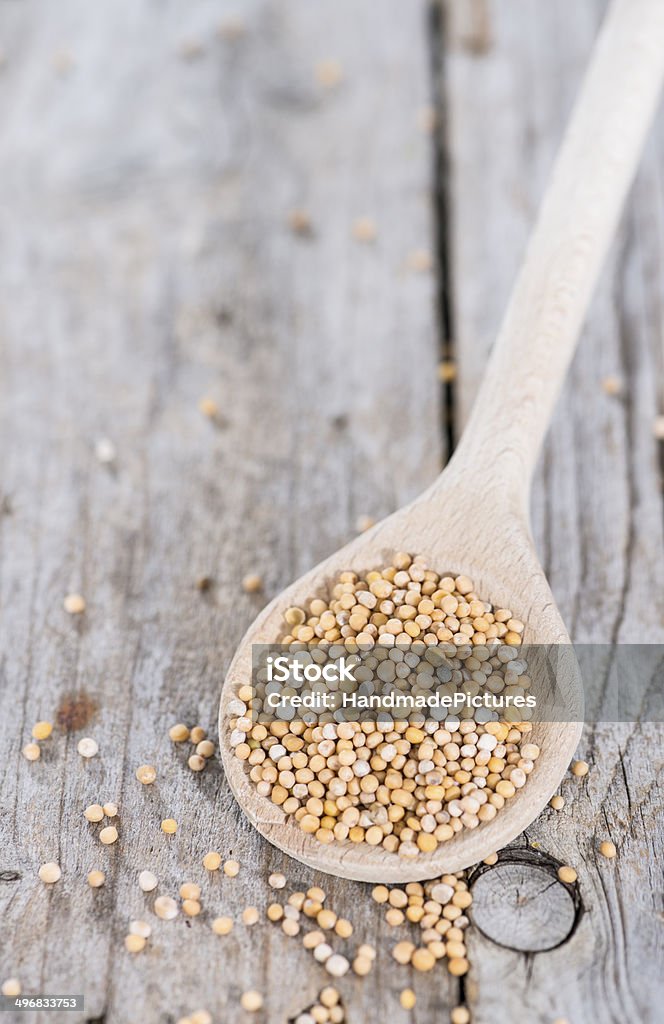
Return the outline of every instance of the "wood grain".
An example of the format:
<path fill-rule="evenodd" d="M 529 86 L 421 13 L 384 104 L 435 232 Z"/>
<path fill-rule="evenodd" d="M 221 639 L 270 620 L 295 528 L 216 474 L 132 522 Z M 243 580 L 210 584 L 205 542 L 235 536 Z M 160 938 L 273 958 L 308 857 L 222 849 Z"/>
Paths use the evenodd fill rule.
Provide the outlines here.
<path fill-rule="evenodd" d="M 557 601 L 573 639 L 580 642 L 662 642 L 664 557 L 661 476 L 651 422 L 662 402 L 662 274 L 664 238 L 661 167 L 664 121 L 661 113 L 559 405 L 536 475 L 533 504 L 534 533 Z M 584 911 L 570 939 L 557 949 L 534 956 L 503 949 L 475 931 L 470 942 L 475 966 L 466 986 L 478 1020 L 548 1022 L 561 1015 L 576 1024 L 631 1019 L 656 1024 L 662 996 L 662 978 L 645 966 L 662 957 L 661 907 L 646 879 L 661 876 L 664 793 L 653 763 L 662 762 L 662 726 L 605 724 L 589 727 L 580 751 L 592 764 L 585 781 L 569 777 L 561 789 L 568 803 L 562 812 L 546 811 L 528 831 L 524 842 L 579 869 L 579 889 Z M 447 67 L 445 83 L 453 219 L 454 333 L 459 370 L 456 398 L 460 424 L 467 416 L 526 236 L 605 5 L 522 4 L 518 17 L 500 0 L 485 4 L 492 46 L 479 58 L 455 32 L 456 7 L 449 4 Z M 612 863 L 597 855 L 597 843 L 608 836 L 618 845 L 618 859 Z M 611 374 L 621 379 L 622 395 L 607 395 L 601 382 Z M 505 996 L 500 1005 L 493 996 L 497 985 Z M 542 907 L 543 922 L 553 909 Z"/>

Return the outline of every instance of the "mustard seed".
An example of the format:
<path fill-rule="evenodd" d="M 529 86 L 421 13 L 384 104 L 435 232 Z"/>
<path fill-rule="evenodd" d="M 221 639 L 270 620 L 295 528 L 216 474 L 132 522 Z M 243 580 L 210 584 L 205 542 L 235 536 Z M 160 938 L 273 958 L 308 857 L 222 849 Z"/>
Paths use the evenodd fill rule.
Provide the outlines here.
<path fill-rule="evenodd" d="M 573 762 L 571 769 L 572 773 L 577 777 L 583 777 L 587 775 L 589 771 L 589 766 L 587 762 L 581 760 Z"/>
<path fill-rule="evenodd" d="M 86 604 L 84 599 L 80 594 L 72 593 L 66 596 L 63 603 L 65 611 L 71 615 L 75 615 L 82 614 L 85 610 Z"/>
<path fill-rule="evenodd" d="M 45 721 L 39 721 L 33 726 L 32 733 L 32 737 L 36 740 L 43 740 L 47 739 L 51 736 L 53 729 L 52 723 Z"/>
<path fill-rule="evenodd" d="M 358 954 L 353 961 L 352 966 L 354 973 L 359 976 L 365 976 L 369 974 L 373 967 L 373 962 L 371 959 L 362 956 Z"/>
<path fill-rule="evenodd" d="M 41 752 L 39 745 L 35 743 L 28 743 L 23 748 L 22 753 L 26 760 L 31 761 L 35 761 L 40 758 Z"/>
<path fill-rule="evenodd" d="M 565 803 L 564 798 L 560 795 L 554 795 L 549 802 L 551 807 L 555 810 L 560 810 L 564 807 Z"/>
<path fill-rule="evenodd" d="M 457 977 L 465 975 L 469 969 L 469 964 L 467 958 L 453 958 L 448 960 L 448 964 L 447 965 L 449 973 Z"/>
<path fill-rule="evenodd" d="M 615 844 L 608 840 L 600 842 L 599 849 L 601 855 L 609 859 L 615 858 L 617 854 L 617 850 Z"/>
<path fill-rule="evenodd" d="M 357 951 L 358 955 L 373 961 L 376 959 L 377 954 L 376 949 L 372 946 L 368 944 L 361 944 Z"/>
<path fill-rule="evenodd" d="M 261 592 L 263 588 L 263 581 L 261 576 L 255 573 L 244 575 L 242 582 L 242 586 L 245 593 L 252 594 Z"/>
<path fill-rule="evenodd" d="M 61 868 L 56 862 L 47 862 L 39 868 L 38 873 L 39 877 L 44 883 L 51 884 L 56 883 L 61 877 Z"/>
<path fill-rule="evenodd" d="M 281 873 L 271 873 L 268 878 L 268 883 L 271 888 L 278 889 L 283 889 L 286 884 L 286 877 Z"/>
<path fill-rule="evenodd" d="M 281 926 L 284 933 L 290 937 L 294 937 L 298 935 L 300 931 L 300 925 L 298 921 L 284 916 Z"/>
<path fill-rule="evenodd" d="M 353 933 L 353 925 L 349 920 L 342 918 L 338 918 L 334 927 L 336 934 L 345 939 L 351 937 Z"/>
<path fill-rule="evenodd" d="M 575 883 L 578 877 L 575 869 L 569 866 L 561 866 L 557 872 L 559 880 L 564 883 L 571 884 Z"/>
<path fill-rule="evenodd" d="M 188 727 L 182 723 L 178 723 L 169 729 L 169 738 L 174 742 L 179 743 L 188 740 L 190 736 L 190 731 Z"/>
<path fill-rule="evenodd" d="M 493 853 L 484 859 L 483 863 L 487 865 L 491 866 L 497 863 L 498 859 L 497 853 Z"/>
<path fill-rule="evenodd" d="M 201 772 L 206 766 L 206 759 L 198 754 L 192 754 L 188 760 L 188 765 L 191 770 L 195 772 Z"/>
<path fill-rule="evenodd" d="M 471 1017 L 468 1009 L 464 1006 L 458 1006 L 452 1009 L 450 1017 L 451 1024 L 470 1024 Z"/>
<path fill-rule="evenodd" d="M 376 885 L 372 891 L 372 897 L 374 901 L 380 904 L 387 902 L 389 895 L 389 891 L 386 886 L 382 885 Z"/>
<path fill-rule="evenodd" d="M 240 1002 L 243 1009 L 248 1012 L 255 1012 L 262 1008 L 263 1004 L 263 998 L 261 994 L 254 990 L 244 991 L 241 997 Z"/>
<path fill-rule="evenodd" d="M 155 899 L 154 906 L 154 911 L 157 916 L 165 920 L 172 920 L 178 915 L 178 906 L 176 902 L 172 897 L 166 896 L 160 896 Z"/>
<path fill-rule="evenodd" d="M 347 973 L 350 967 L 349 961 L 342 955 L 333 953 L 325 962 L 325 970 L 334 977 L 342 977 Z"/>
<path fill-rule="evenodd" d="M 213 742 L 205 739 L 199 742 L 196 747 L 196 754 L 206 759 L 210 758 L 214 755 L 215 747 Z"/>
<path fill-rule="evenodd" d="M 185 914 L 190 917 L 194 917 L 199 915 L 201 911 L 201 905 L 198 900 L 190 899 L 184 899 L 182 903 L 182 909 Z"/>
<path fill-rule="evenodd" d="M 227 916 L 223 916 L 213 919 L 211 927 L 215 934 L 223 936 L 228 935 L 231 931 L 233 927 L 233 919 Z"/>
<path fill-rule="evenodd" d="M 105 875 L 103 871 L 99 870 L 91 870 L 87 876 L 87 881 L 90 887 L 95 888 L 103 886 L 105 879 Z"/>
<path fill-rule="evenodd" d="M 219 414 L 219 406 L 215 400 L 208 396 L 204 396 L 199 400 L 198 407 L 202 415 L 210 419 L 215 419 Z"/>
<path fill-rule="evenodd" d="M 5 980 L 0 988 L 2 995 L 6 997 L 17 997 L 21 995 L 22 987 L 19 979 L 11 977 Z"/>
<path fill-rule="evenodd" d="M 99 838 L 102 844 L 107 845 L 111 845 L 117 841 L 118 837 L 118 832 L 116 827 L 112 826 L 107 826 L 100 831 Z"/>
<path fill-rule="evenodd" d="M 229 877 L 235 877 L 239 874 L 240 866 L 238 862 L 234 860 L 229 860 L 224 863 L 223 868 L 223 873 Z"/>
<path fill-rule="evenodd" d="M 148 922 L 141 920 L 131 920 L 129 927 L 129 932 L 130 934 L 139 936 L 145 939 L 151 936 L 152 928 Z"/>
<path fill-rule="evenodd" d="M 290 211 L 288 218 L 288 225 L 294 234 L 305 236 L 312 234 L 312 221 L 310 216 L 306 210 L 296 208 Z"/>
<path fill-rule="evenodd" d="M 399 963 L 403 965 L 410 963 L 411 957 L 415 950 L 415 947 L 413 943 L 409 941 L 403 941 L 394 946 L 392 953 L 393 958 Z"/>
<path fill-rule="evenodd" d="M 603 391 L 608 395 L 614 397 L 620 395 L 623 389 L 623 383 L 620 377 L 616 375 L 609 375 L 602 379 L 601 384 Z"/>
<path fill-rule="evenodd" d="M 426 948 L 422 947 L 414 950 L 411 959 L 411 964 L 416 970 L 424 972 L 431 970 L 435 964 L 435 956 Z"/>
<path fill-rule="evenodd" d="M 211 1014 L 206 1009 L 201 1009 L 196 1011 L 191 1015 L 190 1020 L 191 1024 L 213 1024 L 213 1019 Z"/>
<path fill-rule="evenodd" d="M 363 515 L 358 517 L 355 524 L 356 530 L 359 534 L 365 532 L 373 527 L 376 521 L 373 517 L 367 515 Z"/>
<path fill-rule="evenodd" d="M 171 818 L 168 818 L 161 821 L 161 830 L 166 834 L 171 835 L 176 832 L 178 828 L 178 824 L 176 820 Z"/>
<path fill-rule="evenodd" d="M 242 913 L 242 920 L 245 925 L 251 926 L 257 923 L 259 919 L 259 913 L 256 907 L 252 906 L 247 906 Z"/>
<path fill-rule="evenodd" d="M 406 988 L 400 994 L 400 1004 L 404 1010 L 410 1010 L 414 1008 L 416 1004 L 416 996 L 412 989 Z"/>
<path fill-rule="evenodd" d="M 126 949 L 133 954 L 141 951 L 146 947 L 146 939 L 140 935 L 132 934 L 128 934 L 124 940 Z"/>
<path fill-rule="evenodd" d="M 97 742 L 93 739 L 89 737 L 85 737 L 80 740 L 77 746 L 77 750 L 81 756 L 87 759 L 94 757 L 98 752 L 99 748 Z"/>
<path fill-rule="evenodd" d="M 194 744 L 197 745 L 201 742 L 206 738 L 207 734 L 206 730 L 200 725 L 196 725 L 191 729 L 189 737 L 190 741 Z"/>
<path fill-rule="evenodd" d="M 155 889 L 158 883 L 156 876 L 151 872 L 147 870 L 144 870 L 139 873 L 138 884 L 142 891 L 149 892 Z"/>
<path fill-rule="evenodd" d="M 364 242 L 374 242 L 377 236 L 377 229 L 374 221 L 368 217 L 360 217 L 354 221 L 352 229 L 353 236 L 356 240 Z"/>
<path fill-rule="evenodd" d="M 211 871 L 215 871 L 219 869 L 222 859 L 219 853 L 215 851 L 210 851 L 203 857 L 203 865 L 206 870 Z"/>
<path fill-rule="evenodd" d="M 145 785 L 149 785 L 155 782 L 157 776 L 156 769 L 151 765 L 142 765 L 137 768 L 135 775 L 138 781 Z"/>
<path fill-rule="evenodd" d="M 284 915 L 283 907 L 277 903 L 272 903 L 267 908 L 266 915 L 271 922 L 276 922 L 282 919 Z"/>
<path fill-rule="evenodd" d="M 118 812 L 118 808 L 116 804 L 112 803 L 107 803 L 103 805 L 103 811 L 105 816 L 111 818 L 117 816 Z"/>
<path fill-rule="evenodd" d="M 100 438 L 95 442 L 94 449 L 95 456 L 100 463 L 109 465 L 114 462 L 117 454 L 115 446 L 111 440 L 107 438 Z"/>
<path fill-rule="evenodd" d="M 194 883 L 183 883 L 180 888 L 179 893 L 182 899 L 198 900 L 200 898 L 201 892 L 200 886 Z"/>

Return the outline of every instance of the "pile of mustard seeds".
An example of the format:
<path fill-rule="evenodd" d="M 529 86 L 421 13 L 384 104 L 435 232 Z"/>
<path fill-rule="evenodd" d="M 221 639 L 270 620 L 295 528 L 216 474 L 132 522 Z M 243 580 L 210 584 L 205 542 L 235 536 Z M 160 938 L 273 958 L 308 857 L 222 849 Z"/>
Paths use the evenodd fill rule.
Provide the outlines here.
<path fill-rule="evenodd" d="M 541 751 L 528 738 L 532 728 L 530 721 L 517 721 L 514 707 L 506 710 L 504 719 L 484 707 L 475 713 L 465 706 L 458 715 L 434 712 L 404 718 L 376 716 L 378 720 L 343 720 L 343 714 L 331 711 L 309 718 L 283 720 L 268 711 L 266 677 L 259 672 L 230 703 L 230 741 L 236 757 L 244 761 L 256 790 L 321 843 L 350 842 L 379 846 L 408 860 L 432 852 L 462 829 L 473 829 L 493 818 L 526 782 Z M 292 607 L 286 610 L 284 633 L 278 642 L 301 660 L 358 655 L 357 685 L 382 692 L 405 690 L 413 694 L 452 693 L 460 689 L 473 696 L 485 689 L 494 694 L 524 695 L 531 683 L 518 649 L 525 626 L 507 608 L 496 608 L 479 598 L 469 577 L 440 576 L 421 559 L 400 552 L 386 568 L 366 573 L 363 579 L 353 572 L 342 572 L 327 598 L 312 599 L 307 608 Z"/>

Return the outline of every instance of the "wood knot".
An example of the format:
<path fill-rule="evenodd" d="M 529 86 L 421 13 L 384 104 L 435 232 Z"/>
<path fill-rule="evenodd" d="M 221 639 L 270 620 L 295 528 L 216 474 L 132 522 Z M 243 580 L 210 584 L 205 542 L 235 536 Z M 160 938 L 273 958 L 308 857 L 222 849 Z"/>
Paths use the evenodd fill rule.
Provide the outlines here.
<path fill-rule="evenodd" d="M 520 952 L 535 953 L 553 949 L 567 941 L 575 931 L 583 911 L 578 886 L 561 883 L 556 875 L 561 863 L 548 855 L 528 848 L 511 848 L 501 853 L 495 866 L 479 865 L 469 879 L 473 895 L 472 919 L 475 925 L 487 938 L 499 945 Z"/>

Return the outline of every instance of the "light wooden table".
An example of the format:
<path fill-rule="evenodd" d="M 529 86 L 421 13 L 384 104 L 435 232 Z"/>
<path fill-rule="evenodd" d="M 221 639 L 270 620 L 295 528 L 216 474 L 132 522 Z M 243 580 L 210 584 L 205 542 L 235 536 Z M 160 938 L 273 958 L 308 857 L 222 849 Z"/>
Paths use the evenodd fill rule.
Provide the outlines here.
<path fill-rule="evenodd" d="M 168 1022 L 203 1006 L 219 1021 L 239 1021 L 238 994 L 252 986 L 267 994 L 265 1021 L 283 1024 L 312 1000 L 327 977 L 300 944 L 267 924 L 213 936 L 210 918 L 268 902 L 267 873 L 283 869 L 293 887 L 323 883 L 335 908 L 355 921 L 355 939 L 379 946 L 377 968 L 368 979 L 345 978 L 341 984 L 350 1022 L 447 1022 L 450 1008 L 465 997 L 477 1024 L 616 1024 L 661 1022 L 662 976 L 662 727 L 600 724 L 588 729 L 581 752 L 592 764 L 587 779 L 564 781 L 565 810 L 543 813 L 501 866 L 476 883 L 475 921 L 517 949 L 497 945 L 475 925 L 470 934 L 471 971 L 463 985 L 439 968 L 415 979 L 388 956 L 395 939 L 363 885 L 316 876 L 265 845 L 242 820 L 216 763 L 194 776 L 166 733 L 178 719 L 214 728 L 220 684 L 235 645 L 263 599 L 242 594 L 242 574 L 259 571 L 269 596 L 352 535 L 358 515 L 386 515 L 432 481 L 465 419 L 603 8 L 593 0 L 452 0 L 444 11 L 418 0 L 250 0 L 39 4 L 26 0 L 0 10 L 4 53 L 0 94 L 1 486 L 0 976 L 19 975 L 27 992 L 85 992 L 85 1015 L 21 1015 L 21 1021 Z M 564 616 L 576 641 L 664 641 L 662 457 L 651 424 L 664 405 L 664 119 L 660 116 L 542 458 L 533 507 L 536 540 Z M 151 902 L 136 886 L 140 869 L 154 870 L 165 893 L 202 876 L 201 857 L 212 847 L 241 861 L 240 877 L 205 880 L 201 919 L 157 922 L 146 952 L 131 958 L 122 945 L 130 918 L 148 916 Z M 120 803 L 120 842 L 101 848 L 81 811 L 96 800 Z M 35 720 L 61 721 L 37 764 L 20 756 Z M 573 906 L 550 874 L 549 855 L 579 868 L 578 903 Z M 62 863 L 63 881 L 49 890 L 36 880 L 37 868 L 48 859 Z M 311 213 L 312 237 L 292 234 L 287 213 L 296 206 Z M 363 215 L 376 221 L 375 243 L 354 240 L 351 224 Z M 333 88 L 316 81 L 324 60 L 339 61 L 343 79 Z M 85 594 L 88 611 L 74 620 L 61 607 L 68 591 Z M 113 439 L 118 461 L 104 467 L 93 454 L 98 437 Z M 449 353 L 459 366 L 455 383 L 441 387 L 436 366 Z M 84 763 L 75 747 L 83 734 L 98 738 L 100 755 Z M 158 766 L 158 783 L 142 788 L 133 773 L 145 761 Z M 205 394 L 219 402 L 221 421 L 212 424 L 196 408 Z M 619 848 L 615 863 L 597 858 L 597 841 L 609 835 Z M 412 983 L 419 996 L 413 1015 L 400 1009 L 398 992 Z M 93 866 L 107 871 L 106 887 L 90 891 L 84 877 Z M 621 395 L 607 395 L 600 382 L 611 374 L 623 381 Z M 158 830 L 167 815 L 181 822 L 172 839 Z M 194 585 L 204 574 L 216 581 L 206 594 Z"/>

